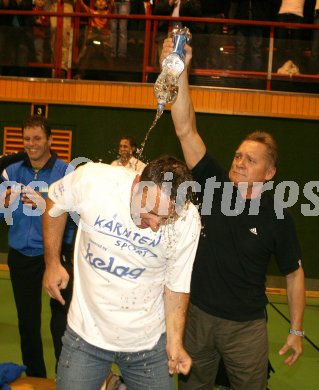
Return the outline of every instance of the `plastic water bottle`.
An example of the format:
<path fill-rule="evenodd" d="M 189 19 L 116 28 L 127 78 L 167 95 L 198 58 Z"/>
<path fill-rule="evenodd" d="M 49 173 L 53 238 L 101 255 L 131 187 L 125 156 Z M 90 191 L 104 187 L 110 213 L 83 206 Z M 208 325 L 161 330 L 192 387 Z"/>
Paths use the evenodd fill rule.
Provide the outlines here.
<path fill-rule="evenodd" d="M 155 82 L 154 93 L 157 100 L 157 112 L 160 116 L 163 112 L 167 103 L 173 103 L 177 97 L 178 91 L 178 81 L 179 77 L 183 71 L 185 66 L 184 62 L 185 58 L 185 52 L 184 47 L 185 43 L 189 43 L 191 39 L 191 35 L 187 27 L 182 28 L 181 24 L 175 24 L 175 25 L 170 35 L 173 39 L 174 45 L 174 50 L 162 61 L 162 71 Z"/>
<path fill-rule="evenodd" d="M 182 28 L 181 23 L 176 23 L 170 35 L 173 38 L 174 46 L 173 52 L 165 58 L 162 63 L 162 71 L 155 82 L 154 93 L 157 100 L 157 110 L 155 118 L 151 126 L 147 132 L 140 148 L 137 158 L 139 161 L 143 153 L 145 145 L 152 130 L 156 125 L 164 110 L 167 103 L 173 103 L 177 97 L 178 91 L 178 80 L 185 67 L 184 61 L 185 55 L 184 47 L 185 43 L 189 43 L 191 39 L 191 35 L 187 27 Z"/>

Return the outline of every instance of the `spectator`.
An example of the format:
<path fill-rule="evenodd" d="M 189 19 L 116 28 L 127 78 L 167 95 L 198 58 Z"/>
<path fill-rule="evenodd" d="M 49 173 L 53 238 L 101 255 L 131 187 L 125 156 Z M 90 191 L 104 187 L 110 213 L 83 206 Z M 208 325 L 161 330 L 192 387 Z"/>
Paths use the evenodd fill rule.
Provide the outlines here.
<path fill-rule="evenodd" d="M 5 66 L 11 65 L 12 66 L 14 62 L 13 45 L 10 38 L 12 38 L 12 23 L 13 15 L 0 15 L 0 74 L 3 74 Z M 8 10 L 12 8 L 12 0 L 0 0 L 0 10 Z"/>
<path fill-rule="evenodd" d="M 128 22 L 127 19 L 113 19 L 110 21 L 111 35 L 111 57 L 118 57 L 123 59 L 127 57 L 127 26 Z M 114 14 L 121 15 L 126 15 L 130 14 L 130 0 L 115 0 L 114 10 Z"/>
<path fill-rule="evenodd" d="M 202 35 L 198 41 L 200 53 L 198 66 L 203 67 L 218 69 L 221 69 L 221 54 L 220 49 L 222 42 L 223 27 L 221 24 L 205 23 L 202 26 Z M 217 18 L 222 19 L 227 17 L 230 4 L 230 0 L 201 0 L 202 17 L 207 18 Z M 196 55 L 195 50 L 193 55 Z"/>
<path fill-rule="evenodd" d="M 278 28 L 277 33 L 277 41 L 278 57 L 277 55 L 278 64 L 282 69 L 278 69 L 278 73 L 283 73 L 282 70 L 294 67 L 298 69 L 298 73 L 301 66 L 304 46 L 303 43 L 303 29 L 287 28 Z M 294 23 L 303 23 L 304 17 L 304 8 L 305 0 L 282 0 L 280 8 L 277 17 L 277 22 Z"/>
<path fill-rule="evenodd" d="M 54 63 L 56 63 L 56 55 L 58 51 L 61 51 L 61 63 L 55 64 L 61 68 L 61 77 L 66 79 L 69 70 L 71 66 L 72 58 L 73 29 L 73 23 L 71 17 L 62 17 L 62 47 L 57 47 L 56 42 L 57 27 L 58 25 L 56 16 L 50 17 L 51 31 L 51 43 Z M 56 13 L 58 9 L 62 9 L 64 13 L 72 13 L 74 0 L 52 0 L 51 11 Z M 57 5 L 60 4 L 60 7 Z"/>
<path fill-rule="evenodd" d="M 315 30 L 313 30 L 312 42 L 311 47 L 311 58 L 310 65 L 311 73 L 315 74 L 319 74 L 319 29 Z M 314 13 L 314 18 L 313 22 L 315 25 L 319 25 L 319 0 L 316 0 L 315 8 Z"/>
<path fill-rule="evenodd" d="M 144 42 L 145 26 L 145 21 L 143 20 L 133 19 L 129 21 L 129 37 L 128 42 L 134 44 L 143 44 Z M 130 13 L 132 15 L 144 15 L 146 14 L 145 10 L 146 8 L 146 4 L 150 1 L 138 0 L 131 0 L 131 4 Z"/>
<path fill-rule="evenodd" d="M 41 214 L 44 210 L 48 187 L 52 183 L 64 176 L 68 164 L 60 160 L 50 149 L 52 139 L 51 130 L 45 118 L 34 116 L 25 121 L 22 129 L 24 146 L 27 155 L 24 159 L 7 166 L 2 175 L 5 180 L 1 185 L 1 193 L 3 201 L 1 211 L 6 218 L 12 216 L 9 232 L 9 242 L 8 263 L 17 311 L 23 364 L 27 366 L 26 375 L 36 377 L 46 377 L 46 372 L 41 335 L 41 313 L 42 281 L 44 270 L 44 264 Z M 55 300 L 50 302 L 52 314 L 50 326 L 57 360 L 61 351 L 61 340 L 66 324 L 66 314 L 72 291 L 72 282 L 67 289 L 62 293 L 67 303 L 64 307 Z M 72 275 L 72 267 L 71 258 L 74 227 L 68 223 L 64 237 L 61 259 L 64 269 Z"/>
<path fill-rule="evenodd" d="M 109 22 L 108 18 L 103 18 L 102 16 L 111 14 L 114 10 L 114 0 L 95 0 L 95 9 L 91 8 L 86 5 L 83 0 L 79 0 L 80 3 L 83 10 L 92 15 L 97 16 L 89 19 L 88 39 L 92 39 L 105 40 L 108 46 L 110 45 L 109 40 L 110 31 Z"/>
<path fill-rule="evenodd" d="M 14 63 L 12 69 L 12 74 L 20 76 L 26 76 L 30 73 L 28 67 L 30 61 L 34 61 L 35 56 L 34 45 L 34 41 L 32 28 L 33 24 L 33 17 L 24 15 L 16 15 L 13 17 L 12 24 L 13 28 L 11 37 L 10 38 L 12 46 L 13 44 L 14 56 Z M 32 11 L 32 0 L 12 0 L 12 8 L 17 10 L 26 11 Z"/>
<path fill-rule="evenodd" d="M 127 168 L 138 172 L 142 172 L 145 166 L 145 164 L 140 160 L 136 158 L 137 145 L 133 137 L 129 136 L 122 136 L 119 141 L 119 150 L 118 148 L 119 155 L 119 159 L 113 161 L 110 165 L 117 166 L 123 166 Z"/>
<path fill-rule="evenodd" d="M 34 25 L 33 30 L 35 51 L 35 55 L 37 62 L 42 63 L 46 63 L 50 61 L 50 17 L 46 15 L 35 15 L 34 18 Z M 44 11 L 47 1 L 45 0 L 35 0 L 35 4 L 33 8 L 34 11 Z"/>
<path fill-rule="evenodd" d="M 172 16 L 178 17 L 179 16 L 187 16 L 200 17 L 202 13 L 201 8 L 200 0 L 158 0 L 154 7 L 153 12 L 154 15 Z M 162 50 L 162 45 L 165 38 L 166 38 L 170 28 L 170 24 L 164 20 L 163 22 L 159 22 L 158 29 L 158 34 L 156 40 L 158 45 L 158 49 L 159 57 Z M 184 23 L 182 24 L 189 28 L 193 36 L 202 32 L 201 23 Z M 198 50 L 198 55 L 200 55 L 200 47 Z M 193 45 L 196 47 L 196 44 Z"/>
<path fill-rule="evenodd" d="M 236 25 L 236 70 L 266 71 L 267 67 L 267 62 L 265 57 L 263 54 L 263 46 L 264 28 L 259 26 L 252 26 Z M 269 0 L 232 0 L 234 16 L 237 19 L 264 21 L 271 20 L 271 5 Z"/>
<path fill-rule="evenodd" d="M 107 59 L 109 54 L 108 50 L 111 46 L 110 41 L 110 36 L 109 19 L 97 16 L 105 16 L 113 13 L 114 7 L 114 0 L 95 0 L 95 10 L 89 7 L 81 0 L 79 1 L 83 10 L 91 14 L 96 16 L 96 17 L 89 19 L 89 25 L 88 32 L 85 44 L 79 56 L 78 63 L 78 73 L 74 78 L 79 79 L 84 78 L 85 72 L 89 68 L 90 60 L 98 56 L 103 59 Z"/>

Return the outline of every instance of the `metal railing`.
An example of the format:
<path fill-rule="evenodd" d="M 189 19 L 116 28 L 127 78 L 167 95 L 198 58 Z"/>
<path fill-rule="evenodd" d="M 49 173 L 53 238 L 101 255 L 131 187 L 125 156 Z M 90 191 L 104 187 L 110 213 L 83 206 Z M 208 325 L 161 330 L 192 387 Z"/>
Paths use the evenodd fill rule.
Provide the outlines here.
<path fill-rule="evenodd" d="M 316 70 L 311 69 L 310 64 L 313 54 L 311 48 L 313 31 L 319 30 L 319 25 L 313 24 L 297 24 L 226 19 L 181 17 L 177 19 L 187 24 L 212 24 L 219 28 L 221 34 L 202 34 L 198 32 L 193 33 L 194 61 L 190 70 L 191 83 L 202 85 L 230 86 L 234 87 L 241 86 L 242 82 L 249 81 L 261 89 L 271 90 L 281 88 L 280 83 L 284 83 L 286 87 L 298 90 L 297 86 L 301 84 L 306 92 L 316 92 L 319 87 L 319 62 Z M 139 37 L 139 43 L 129 43 L 128 58 L 124 61 L 118 61 L 110 57 L 110 47 L 101 47 L 101 42 L 90 42 L 94 46 L 90 51 L 92 56 L 91 61 L 87 61 L 87 72 L 94 72 L 90 79 L 126 81 L 132 76 L 132 81 L 147 82 L 153 82 L 160 69 L 159 62 L 159 51 L 161 40 L 167 34 L 158 28 L 162 22 L 173 23 L 176 19 L 168 16 L 158 16 L 150 14 L 152 9 L 148 6 L 146 15 L 114 15 L 100 16 L 109 19 L 124 19 L 128 21 L 136 20 L 144 22 L 143 29 L 138 31 Z M 86 37 L 86 32 L 87 23 L 90 18 L 99 16 L 79 11 L 77 7 L 75 12 L 64 13 L 62 2 L 58 2 L 57 12 L 11 11 L 0 10 L 0 15 L 20 15 L 26 17 L 43 15 L 51 18 L 56 17 L 56 27 L 54 31 L 50 29 L 51 37 L 50 44 L 52 52 L 50 61 L 41 63 L 29 60 L 24 75 L 35 77 L 50 77 L 72 79 L 77 75 L 81 53 L 88 43 Z M 244 27 L 248 29 L 259 29 L 262 33 L 262 43 L 259 47 L 263 65 L 262 69 L 253 69 L 248 67 L 236 70 L 236 56 L 239 50 L 237 32 Z M 276 34 L 279 29 L 292 30 L 301 30 L 306 38 L 301 41 L 293 43 L 300 53 L 299 61 L 303 65 L 293 72 L 278 73 L 279 64 L 276 58 L 282 46 Z M 0 67 L 4 75 L 20 76 L 18 71 L 16 75 L 10 68 L 19 68 L 20 64 L 11 63 L 7 61 L 5 53 L 1 52 Z M 0 46 L 1 36 L 18 37 L 17 27 L 0 26 Z M 67 33 L 69 38 L 69 48 L 65 53 L 65 31 L 64 26 L 67 19 L 70 27 Z M 213 60 L 220 59 L 212 64 L 207 61 L 207 53 L 213 44 L 215 52 Z M 136 35 L 137 31 L 128 30 L 128 41 L 132 35 Z M 21 27 L 21 34 L 26 34 L 27 28 Z M 12 42 L 16 46 L 19 42 L 19 38 Z M 15 33 L 10 35 L 10 28 Z M 19 51 L 19 46 L 14 48 Z M 260 83 L 254 84 L 254 80 Z"/>

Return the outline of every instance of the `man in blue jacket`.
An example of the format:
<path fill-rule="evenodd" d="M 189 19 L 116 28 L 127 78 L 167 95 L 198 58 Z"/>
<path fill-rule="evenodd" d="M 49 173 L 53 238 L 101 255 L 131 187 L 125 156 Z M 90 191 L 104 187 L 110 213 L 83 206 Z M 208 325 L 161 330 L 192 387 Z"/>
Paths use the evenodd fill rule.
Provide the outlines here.
<path fill-rule="evenodd" d="M 25 158 L 8 166 L 2 173 L 1 196 L 3 209 L 7 224 L 11 225 L 9 231 L 9 242 L 8 263 L 17 311 L 23 363 L 27 366 L 26 375 L 36 377 L 46 377 L 46 372 L 41 335 L 41 307 L 42 279 L 45 267 L 44 258 L 41 216 L 44 210 L 49 185 L 64 176 L 68 165 L 59 159 L 50 149 L 52 141 L 51 130 L 45 117 L 33 116 L 25 121 L 22 130 L 23 141 L 26 154 Z M 57 360 L 62 346 L 61 340 L 66 324 L 67 305 L 63 306 L 55 300 L 51 300 L 51 308 L 52 314 L 51 329 Z M 73 226 L 69 225 L 66 229 L 64 237 L 62 262 L 68 272 L 72 272 L 71 254 L 72 250 Z M 70 285 L 65 297 L 66 302 L 70 301 L 72 288 Z"/>

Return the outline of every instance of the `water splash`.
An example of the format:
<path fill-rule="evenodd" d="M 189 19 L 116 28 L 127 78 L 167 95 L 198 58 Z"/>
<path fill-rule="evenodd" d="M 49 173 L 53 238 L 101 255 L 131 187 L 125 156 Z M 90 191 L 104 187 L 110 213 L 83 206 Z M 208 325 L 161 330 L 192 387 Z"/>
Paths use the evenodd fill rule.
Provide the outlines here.
<path fill-rule="evenodd" d="M 158 77 L 154 86 L 154 94 L 158 102 L 157 106 L 157 110 L 155 118 L 151 126 L 147 132 L 142 143 L 139 151 L 136 157 L 138 162 L 143 154 L 145 146 L 151 132 L 164 112 L 165 107 L 167 103 L 172 103 L 176 100 L 178 93 L 178 75 L 172 73 L 170 68 L 164 68 L 161 73 Z"/>
<path fill-rule="evenodd" d="M 140 160 L 144 150 L 145 146 L 145 145 L 152 130 L 156 125 L 158 121 L 162 115 L 164 110 L 158 109 L 154 120 L 152 124 L 148 130 L 145 136 L 138 153 L 136 157 L 137 158 L 137 162 Z"/>

